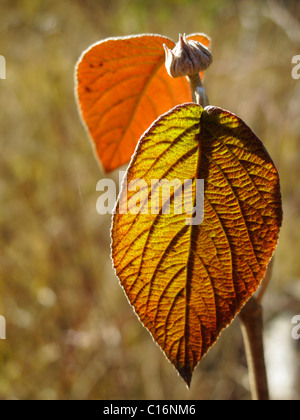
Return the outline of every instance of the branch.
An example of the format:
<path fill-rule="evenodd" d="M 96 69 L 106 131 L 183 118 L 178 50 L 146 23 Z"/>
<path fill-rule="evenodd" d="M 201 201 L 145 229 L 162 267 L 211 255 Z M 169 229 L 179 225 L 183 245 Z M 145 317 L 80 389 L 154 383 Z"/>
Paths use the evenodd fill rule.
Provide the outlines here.
<path fill-rule="evenodd" d="M 256 298 L 257 302 L 260 303 L 263 297 L 270 282 L 272 274 L 274 258 L 274 255 L 269 264 L 267 268 L 265 276 L 261 283 L 260 287 L 257 293 Z"/>
<path fill-rule="evenodd" d="M 243 308 L 239 314 L 244 341 L 248 366 L 251 391 L 253 400 L 269 400 L 269 395 L 266 370 L 264 357 L 263 336 L 262 332 L 263 330 L 262 307 L 255 297 L 252 297 Z"/>

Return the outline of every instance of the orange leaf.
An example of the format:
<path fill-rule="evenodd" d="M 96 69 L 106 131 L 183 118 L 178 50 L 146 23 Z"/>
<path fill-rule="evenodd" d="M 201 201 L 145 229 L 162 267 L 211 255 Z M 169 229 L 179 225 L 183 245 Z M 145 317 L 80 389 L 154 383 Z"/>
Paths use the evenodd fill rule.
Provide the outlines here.
<path fill-rule="evenodd" d="M 165 55 L 163 47 L 164 42 L 170 49 L 175 46 L 174 41 L 160 35 L 141 35 L 128 37 L 107 39 L 94 45 L 84 52 L 77 65 L 76 72 L 76 93 L 81 114 L 95 146 L 96 153 L 102 164 L 105 171 L 111 171 L 130 161 L 138 140 L 143 133 L 156 118 L 177 104 L 190 101 L 191 96 L 189 84 L 185 78 L 171 79 L 164 66 Z M 210 41 L 205 35 L 193 34 L 192 39 L 201 40 L 207 47 Z"/>
<path fill-rule="evenodd" d="M 277 244 L 282 217 L 280 187 L 277 170 L 261 142 L 244 122 L 230 112 L 214 107 L 203 108 L 196 104 L 185 104 L 176 107 L 158 119 L 141 138 L 127 172 L 127 186 L 123 184 L 113 220 L 112 233 L 112 257 L 115 269 L 126 294 L 140 319 L 188 385 L 195 366 L 217 339 L 221 331 L 228 325 L 259 286 Z M 164 213 L 166 202 L 162 196 L 158 214 L 151 214 L 150 210 L 156 197 L 151 179 L 171 181 L 180 180 L 180 188 L 189 178 L 193 183 L 193 188 L 188 200 L 196 204 L 196 179 L 204 179 L 204 221 L 200 224 L 190 225 L 191 217 L 184 213 L 176 214 L 175 193 L 171 195 L 171 214 Z M 124 212 L 126 202 L 130 211 Z M 136 192 L 137 184 L 141 188 Z"/>

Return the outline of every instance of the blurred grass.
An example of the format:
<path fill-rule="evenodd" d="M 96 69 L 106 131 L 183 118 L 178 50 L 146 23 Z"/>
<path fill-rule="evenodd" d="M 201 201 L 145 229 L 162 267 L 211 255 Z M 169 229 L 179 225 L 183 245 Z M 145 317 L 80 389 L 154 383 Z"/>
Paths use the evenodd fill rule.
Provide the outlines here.
<path fill-rule="evenodd" d="M 300 312 L 299 293 L 290 292 L 292 286 L 300 282 L 300 182 L 300 103 L 300 82 L 291 78 L 291 58 L 300 52 L 300 3 L 296 1 L 241 1 L 151 0 L 81 1 L 3 0 L 1 4 L 0 35 L 0 54 L 6 57 L 8 79 L 0 81 L 1 126 L 0 181 L 1 206 L 0 219 L 0 313 L 7 319 L 7 341 L 0 341 L 0 399 L 249 399 L 247 373 L 238 321 L 234 322 L 197 368 L 189 391 L 137 320 L 126 300 L 114 275 L 109 256 L 109 239 L 110 217 L 96 214 L 96 184 L 101 174 L 78 116 L 73 95 L 73 68 L 81 52 L 91 44 L 105 37 L 142 33 L 162 33 L 177 40 L 178 33 L 207 32 L 213 39 L 214 64 L 206 75 L 206 86 L 211 103 L 238 113 L 264 142 L 280 171 L 284 204 L 284 222 L 276 255 L 273 280 L 265 299 L 267 320 L 280 315 L 281 311 Z M 299 395 L 300 387 L 299 379 L 294 392 Z"/>

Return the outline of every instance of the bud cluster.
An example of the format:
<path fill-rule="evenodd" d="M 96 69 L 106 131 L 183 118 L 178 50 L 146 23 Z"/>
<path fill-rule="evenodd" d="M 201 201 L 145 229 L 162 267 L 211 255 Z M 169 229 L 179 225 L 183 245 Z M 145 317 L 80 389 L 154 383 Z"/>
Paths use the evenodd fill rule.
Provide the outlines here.
<path fill-rule="evenodd" d="M 187 76 L 191 76 L 207 69 L 212 62 L 212 55 L 208 49 L 204 45 L 197 41 L 193 40 L 187 40 L 185 35 L 179 34 L 179 41 L 176 45 L 173 50 L 170 50 L 165 44 L 164 47 L 166 53 L 165 64 L 167 70 L 170 76 L 174 78 L 178 77 Z"/>

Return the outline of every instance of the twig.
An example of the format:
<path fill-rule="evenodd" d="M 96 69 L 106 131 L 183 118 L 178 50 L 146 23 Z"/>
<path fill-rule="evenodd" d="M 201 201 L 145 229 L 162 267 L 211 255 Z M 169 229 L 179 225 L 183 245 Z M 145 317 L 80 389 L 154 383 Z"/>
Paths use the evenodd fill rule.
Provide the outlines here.
<path fill-rule="evenodd" d="M 251 298 L 244 307 L 240 313 L 241 327 L 243 335 L 248 366 L 251 391 L 253 400 L 269 400 L 269 395 L 263 345 L 263 322 L 261 301 L 270 282 L 272 274 L 274 256 L 269 264 L 264 278 L 256 296 Z"/>
<path fill-rule="evenodd" d="M 209 103 L 208 99 L 206 95 L 205 90 L 201 81 L 199 74 L 197 72 L 197 74 L 189 76 L 187 76 L 191 89 L 192 97 L 192 101 L 202 106 L 203 107 L 207 106 Z"/>
<path fill-rule="evenodd" d="M 257 293 L 256 299 L 258 303 L 261 303 L 261 301 L 270 282 L 272 274 L 273 267 L 274 257 L 273 257 L 270 262 L 267 268 L 265 276 L 263 280 Z"/>
<path fill-rule="evenodd" d="M 262 307 L 255 297 L 252 297 L 246 304 L 239 314 L 245 347 L 249 373 L 251 391 L 253 400 L 269 400 L 269 395 L 266 370 L 264 357 L 263 334 L 263 330 Z"/>

